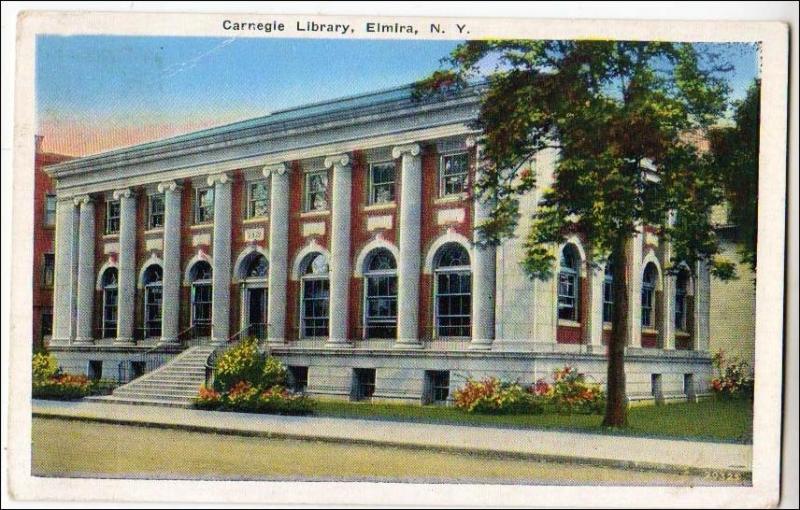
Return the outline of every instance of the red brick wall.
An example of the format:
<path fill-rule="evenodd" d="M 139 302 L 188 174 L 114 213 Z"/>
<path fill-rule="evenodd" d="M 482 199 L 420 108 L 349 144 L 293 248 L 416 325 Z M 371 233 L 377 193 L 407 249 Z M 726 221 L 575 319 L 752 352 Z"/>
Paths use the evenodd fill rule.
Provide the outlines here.
<path fill-rule="evenodd" d="M 192 246 L 192 233 L 191 226 L 194 220 L 193 209 L 194 188 L 190 179 L 186 179 L 182 182 L 181 203 L 181 259 L 180 263 L 181 273 L 181 289 L 180 322 L 179 332 L 183 332 L 190 327 L 191 321 L 190 298 L 190 288 L 185 286 L 183 276 L 185 269 L 185 265 L 197 252 L 197 248 Z M 210 247 L 204 247 L 205 252 L 210 254 Z"/>

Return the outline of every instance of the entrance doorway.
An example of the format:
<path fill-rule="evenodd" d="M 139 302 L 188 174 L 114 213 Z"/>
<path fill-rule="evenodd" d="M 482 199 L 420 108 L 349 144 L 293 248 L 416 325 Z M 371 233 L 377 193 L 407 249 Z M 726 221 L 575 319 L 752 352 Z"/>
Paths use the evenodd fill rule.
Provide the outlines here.
<path fill-rule="evenodd" d="M 263 341 L 266 337 L 267 311 L 267 288 L 246 288 L 248 306 L 247 309 L 247 335 Z"/>

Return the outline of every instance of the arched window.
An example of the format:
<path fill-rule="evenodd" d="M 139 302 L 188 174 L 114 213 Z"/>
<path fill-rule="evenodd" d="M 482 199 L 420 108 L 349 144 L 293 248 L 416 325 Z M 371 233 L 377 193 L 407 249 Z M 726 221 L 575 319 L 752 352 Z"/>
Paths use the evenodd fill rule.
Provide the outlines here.
<path fill-rule="evenodd" d="M 306 256 L 301 267 L 302 272 L 301 283 L 301 328 L 302 336 L 306 338 L 328 337 L 329 313 L 329 271 L 328 262 L 325 256 L 319 253 L 313 253 Z"/>
<path fill-rule="evenodd" d="M 394 256 L 386 248 L 379 248 L 372 251 L 367 258 L 365 275 L 365 310 L 364 319 L 367 338 L 392 338 L 396 337 L 397 319 L 397 279 L 396 262 Z"/>
<path fill-rule="evenodd" d="M 209 336 L 211 332 L 212 308 L 212 269 L 209 263 L 205 261 L 198 261 L 192 268 L 190 273 L 191 281 L 191 324 L 194 329 L 195 336 Z"/>
<path fill-rule="evenodd" d="M 614 303 L 613 296 L 613 262 L 609 259 L 606 263 L 604 275 L 603 288 L 603 322 L 613 322 L 613 307 Z"/>
<path fill-rule="evenodd" d="M 676 279 L 675 302 L 675 328 L 680 331 L 688 331 L 687 318 L 687 301 L 689 277 L 688 271 L 684 268 L 679 271 Z"/>
<path fill-rule="evenodd" d="M 245 278 L 266 278 L 268 275 L 268 262 L 266 257 L 262 254 L 255 252 L 249 256 L 245 262 L 246 265 L 245 270 Z"/>
<path fill-rule="evenodd" d="M 118 294 L 118 272 L 116 268 L 112 267 L 105 270 L 102 277 L 101 281 L 103 296 L 102 331 L 103 338 L 114 338 L 117 334 L 117 316 Z"/>
<path fill-rule="evenodd" d="M 439 249 L 434 260 L 435 264 L 435 320 L 437 335 L 441 337 L 470 337 L 471 321 L 471 271 L 469 255 L 463 246 L 457 243 L 447 243 Z"/>
<path fill-rule="evenodd" d="M 578 292 L 579 284 L 579 266 L 580 256 L 575 246 L 571 244 L 567 244 L 562 250 L 561 254 L 558 287 L 558 315 L 559 319 L 574 321 L 578 321 L 579 317 L 578 302 L 579 296 Z"/>
<path fill-rule="evenodd" d="M 143 280 L 144 286 L 144 325 L 146 337 L 161 337 L 162 311 L 162 289 L 163 271 L 160 265 L 152 264 L 145 271 Z"/>
<path fill-rule="evenodd" d="M 645 268 L 643 275 L 641 291 L 641 323 L 643 327 L 653 328 L 655 324 L 654 320 L 655 292 L 656 286 L 657 270 L 654 264 L 650 261 Z"/>

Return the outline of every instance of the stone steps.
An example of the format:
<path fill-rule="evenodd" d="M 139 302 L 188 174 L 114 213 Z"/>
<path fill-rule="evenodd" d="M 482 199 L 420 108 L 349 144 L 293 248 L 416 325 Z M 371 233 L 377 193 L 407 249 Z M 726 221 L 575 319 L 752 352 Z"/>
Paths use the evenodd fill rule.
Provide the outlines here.
<path fill-rule="evenodd" d="M 190 407 L 200 388 L 205 383 L 206 371 L 206 362 L 215 347 L 211 345 L 204 345 L 190 348 L 159 368 L 115 389 L 111 395 L 90 398 L 94 401 L 116 403 L 171 406 Z"/>

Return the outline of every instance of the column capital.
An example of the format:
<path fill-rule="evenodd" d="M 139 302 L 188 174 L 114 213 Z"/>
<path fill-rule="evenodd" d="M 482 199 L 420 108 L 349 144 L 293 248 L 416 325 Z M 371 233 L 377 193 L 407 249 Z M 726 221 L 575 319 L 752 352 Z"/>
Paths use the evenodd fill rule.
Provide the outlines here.
<path fill-rule="evenodd" d="M 129 188 L 125 188 L 123 189 L 119 189 L 114 191 L 112 195 L 115 200 L 118 200 L 124 198 L 131 198 L 135 196 L 135 193 Z"/>
<path fill-rule="evenodd" d="M 476 135 L 468 135 L 465 140 L 465 145 L 467 148 L 471 148 L 475 147 L 479 145 L 479 141 Z"/>
<path fill-rule="evenodd" d="M 324 162 L 324 166 L 326 169 L 334 166 L 342 168 L 348 167 L 350 160 L 350 155 L 345 153 L 343 154 L 332 155 L 325 158 Z"/>
<path fill-rule="evenodd" d="M 93 200 L 91 196 L 87 194 L 83 194 L 85 195 L 80 195 L 73 197 L 73 204 L 76 206 L 81 206 L 91 204 L 93 203 Z"/>
<path fill-rule="evenodd" d="M 231 180 L 230 176 L 226 173 L 215 174 L 209 175 L 207 179 L 207 183 L 209 186 L 213 186 L 217 184 L 225 184 L 230 182 Z"/>
<path fill-rule="evenodd" d="M 284 162 L 273 164 L 264 166 L 262 170 L 264 177 L 269 177 L 274 174 L 281 176 L 287 174 L 289 171 L 289 165 Z"/>
<path fill-rule="evenodd" d="M 183 188 L 177 182 L 173 180 L 174 181 L 166 181 L 158 184 L 157 189 L 159 193 L 164 193 L 168 191 L 173 192 L 179 191 Z"/>
<path fill-rule="evenodd" d="M 421 146 L 417 143 L 411 143 L 407 144 L 396 146 L 392 149 L 392 155 L 393 159 L 399 159 L 403 154 L 408 153 L 412 156 L 416 156 L 420 155 L 421 151 Z"/>

